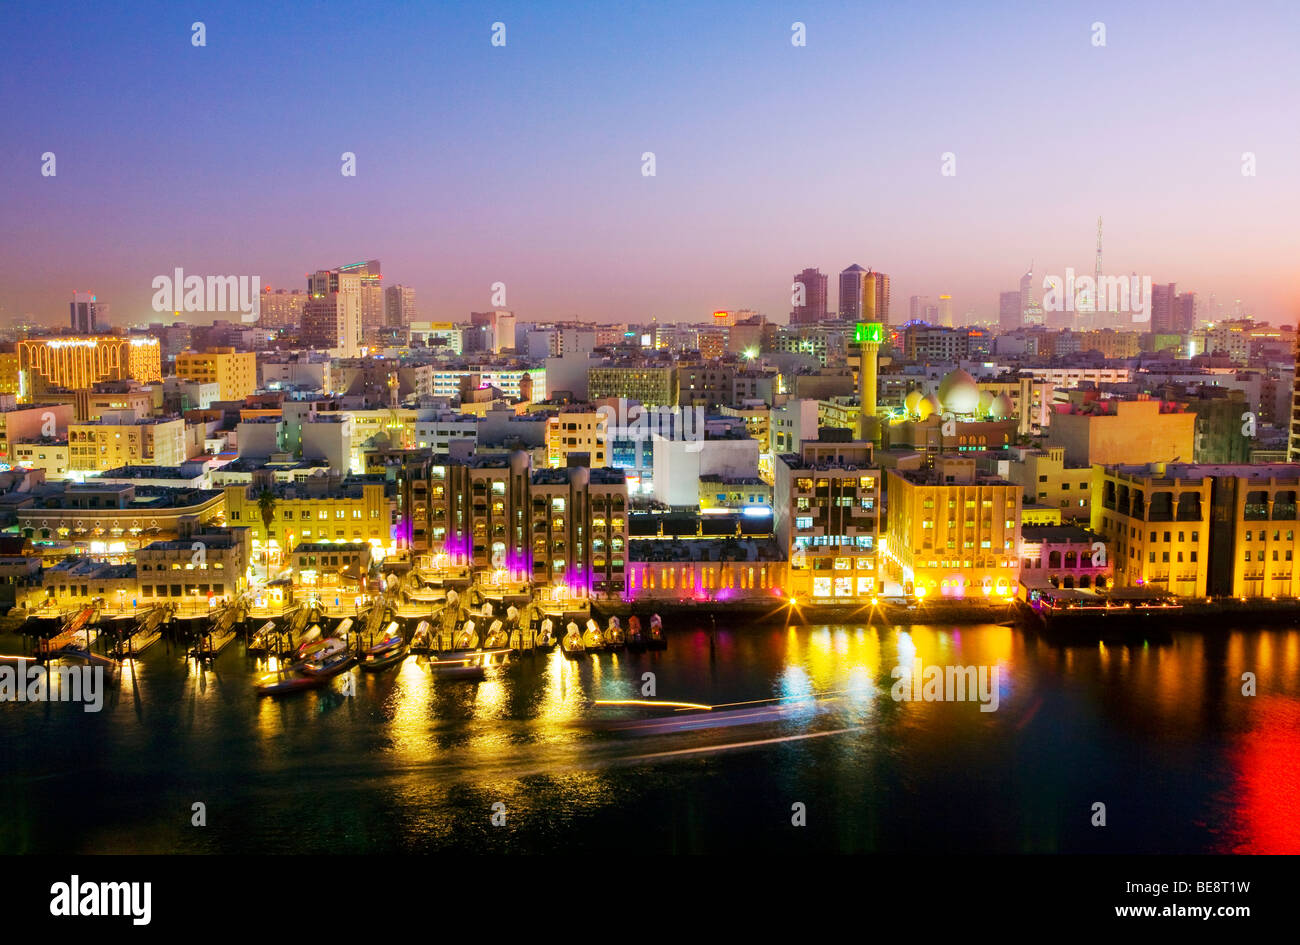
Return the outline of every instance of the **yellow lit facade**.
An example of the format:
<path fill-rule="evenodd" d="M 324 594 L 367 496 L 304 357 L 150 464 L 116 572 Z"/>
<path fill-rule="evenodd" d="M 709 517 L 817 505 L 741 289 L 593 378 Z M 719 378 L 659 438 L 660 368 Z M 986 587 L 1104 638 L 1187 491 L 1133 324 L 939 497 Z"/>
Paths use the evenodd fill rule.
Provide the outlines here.
<path fill-rule="evenodd" d="M 176 361 L 176 375 L 200 383 L 214 383 L 219 385 L 221 401 L 241 401 L 258 389 L 256 353 L 248 352 L 239 352 L 229 347 L 208 348 L 205 352 L 186 351 L 178 355 Z"/>
<path fill-rule="evenodd" d="M 69 471 L 91 472 L 104 471 L 127 465 L 158 466 L 178 466 L 189 457 L 185 421 L 180 418 L 126 422 L 114 422 L 110 412 L 105 419 L 94 422 L 71 424 L 68 429 Z"/>
<path fill-rule="evenodd" d="M 35 392 L 51 388 L 86 389 L 101 381 L 133 379 L 144 384 L 162 380 L 160 347 L 158 338 L 107 336 L 25 339 L 17 343 L 22 401 L 28 401 Z"/>
<path fill-rule="evenodd" d="M 588 454 L 592 467 L 605 467 L 607 463 L 608 436 L 606 415 L 591 409 L 576 411 L 562 411 L 556 416 L 549 418 L 547 425 L 547 449 L 548 465 L 553 468 L 565 466 L 569 453 L 579 452 Z"/>
<path fill-rule="evenodd" d="M 889 512 L 887 545 L 890 567 L 898 576 L 906 592 L 922 597 L 976 598 L 1005 597 L 1014 593 L 1018 581 L 1021 508 L 1020 487 L 1003 479 L 976 474 L 974 459 L 941 456 L 932 470 L 888 471 L 887 498 Z"/>

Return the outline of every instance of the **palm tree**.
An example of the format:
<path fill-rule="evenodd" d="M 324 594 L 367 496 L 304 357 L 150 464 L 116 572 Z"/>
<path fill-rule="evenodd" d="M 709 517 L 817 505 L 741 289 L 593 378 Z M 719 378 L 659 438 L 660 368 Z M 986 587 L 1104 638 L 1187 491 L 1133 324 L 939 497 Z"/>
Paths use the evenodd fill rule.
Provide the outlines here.
<path fill-rule="evenodd" d="M 274 521 L 276 508 L 276 497 L 269 487 L 263 487 L 257 498 L 257 503 L 260 515 L 266 531 L 266 539 L 263 544 L 264 554 L 264 564 L 268 581 L 270 577 L 269 566 L 269 547 L 271 539 L 271 526 Z"/>

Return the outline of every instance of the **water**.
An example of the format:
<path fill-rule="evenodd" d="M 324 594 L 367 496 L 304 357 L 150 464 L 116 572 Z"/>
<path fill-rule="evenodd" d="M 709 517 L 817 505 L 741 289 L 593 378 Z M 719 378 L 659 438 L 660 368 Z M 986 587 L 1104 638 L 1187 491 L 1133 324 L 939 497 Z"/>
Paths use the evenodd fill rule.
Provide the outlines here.
<path fill-rule="evenodd" d="M 345 697 L 339 678 L 327 689 L 278 699 L 258 698 L 250 687 L 254 667 L 237 643 L 204 671 L 160 643 L 122 677 L 98 715 L 64 703 L 0 704 L 0 852 L 415 852 L 435 850 L 681 852 L 1300 852 L 1300 630 L 1177 633 L 1162 645 L 1055 647 L 1013 628 L 986 626 L 719 628 L 717 634 L 671 626 L 667 652 L 607 654 L 570 664 L 559 654 L 522 658 L 501 676 L 480 682 L 433 679 L 414 657 L 388 674 L 356 674 L 356 695 Z M 890 669 L 916 655 L 926 664 L 997 665 L 1000 707 L 985 713 L 973 702 L 895 702 Z M 697 729 L 698 717 L 620 731 L 599 722 L 641 716 L 636 710 L 592 710 L 588 700 L 638 698 L 645 672 L 654 672 L 658 698 L 720 706 Z M 1257 673 L 1258 696 L 1241 696 L 1241 673 Z M 1106 828 L 1090 825 L 1095 802 L 1106 804 Z M 206 804 L 207 826 L 190 825 L 195 802 Z M 771 704 L 723 705 L 789 696 L 779 712 Z M 0 652 L 19 653 L 19 639 L 0 636 Z M 805 805 L 806 827 L 792 826 L 795 804 Z M 493 804 L 504 804 L 505 826 L 492 825 Z"/>

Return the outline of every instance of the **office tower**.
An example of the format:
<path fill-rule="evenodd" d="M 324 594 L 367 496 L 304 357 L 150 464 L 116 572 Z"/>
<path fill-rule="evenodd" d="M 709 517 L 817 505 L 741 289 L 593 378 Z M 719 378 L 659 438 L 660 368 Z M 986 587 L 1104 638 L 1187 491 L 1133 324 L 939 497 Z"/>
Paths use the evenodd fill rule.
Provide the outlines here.
<path fill-rule="evenodd" d="M 1000 330 L 1004 332 L 1013 331 L 1021 327 L 1023 318 L 1022 293 L 1018 291 L 1008 291 L 1000 293 L 999 302 L 999 317 L 998 321 Z"/>
<path fill-rule="evenodd" d="M 108 323 L 108 304 L 97 300 L 95 294 L 76 292 L 70 306 L 70 325 L 73 331 L 84 334 L 93 334 L 105 329 Z"/>
<path fill-rule="evenodd" d="M 366 341 L 376 341 L 382 333 L 385 323 L 385 303 L 382 282 L 382 272 L 379 260 L 370 260 L 337 267 L 340 273 L 357 275 L 360 280 L 359 294 L 362 335 Z"/>
<path fill-rule="evenodd" d="M 301 290 L 273 289 L 268 285 L 262 292 L 259 301 L 259 327 L 271 331 L 289 330 L 296 331 L 301 324 L 304 307 L 308 296 Z"/>
<path fill-rule="evenodd" d="M 320 270 L 308 277 L 308 289 L 310 297 L 305 304 L 300 339 L 304 347 L 336 351 L 338 357 L 360 357 L 362 352 L 361 278 L 357 273 L 338 270 Z"/>
<path fill-rule="evenodd" d="M 408 328 L 413 321 L 418 321 L 415 306 L 415 292 L 413 287 L 400 285 L 388 286 L 385 292 L 385 325 L 390 328 Z"/>
<path fill-rule="evenodd" d="M 1032 261 L 1030 268 L 1021 278 L 1019 285 L 1020 306 L 1022 314 L 1021 323 L 1028 321 L 1027 317 L 1031 307 L 1035 302 L 1033 292 L 1033 266 Z"/>
<path fill-rule="evenodd" d="M 862 321 L 871 322 L 878 322 L 884 325 L 890 324 L 890 293 L 889 278 L 887 274 L 868 270 L 863 276 L 862 285 Z"/>
<path fill-rule="evenodd" d="M 841 320 L 856 322 L 862 319 L 863 277 L 867 272 L 860 265 L 854 264 L 841 272 L 839 276 L 839 304 L 838 313 Z"/>
<path fill-rule="evenodd" d="M 909 310 L 908 321 L 923 321 L 927 320 L 927 311 L 932 307 L 928 296 L 915 295 L 910 297 L 909 302 Z"/>
<path fill-rule="evenodd" d="M 794 284 L 803 286 L 803 304 L 794 306 L 790 315 L 790 324 L 811 324 L 824 320 L 828 313 L 828 276 L 820 273 L 820 269 L 808 268 L 792 277 Z"/>
<path fill-rule="evenodd" d="M 1150 326 L 1152 334 L 1166 334 L 1178 332 L 1174 322 L 1174 306 L 1176 294 L 1176 283 L 1153 285 L 1151 289 L 1150 310 L 1151 317 Z"/>
<path fill-rule="evenodd" d="M 1191 332 L 1197 328 L 1197 301 L 1195 293 L 1183 293 L 1175 296 L 1173 306 L 1173 319 L 1174 330 L 1178 332 Z"/>
<path fill-rule="evenodd" d="M 954 326 L 952 304 L 952 300 L 950 295 L 940 295 L 937 313 L 937 320 L 940 326 L 950 328 Z"/>

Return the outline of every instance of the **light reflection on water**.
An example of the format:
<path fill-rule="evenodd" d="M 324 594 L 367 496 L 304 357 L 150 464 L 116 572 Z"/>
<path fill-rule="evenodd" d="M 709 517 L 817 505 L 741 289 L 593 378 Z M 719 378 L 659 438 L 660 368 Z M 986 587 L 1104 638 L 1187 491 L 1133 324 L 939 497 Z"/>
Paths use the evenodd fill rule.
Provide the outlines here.
<path fill-rule="evenodd" d="M 254 665 L 233 646 L 208 669 L 184 661 L 180 649 L 161 644 L 121 671 L 101 714 L 62 704 L 0 705 L 0 785 L 17 815 L 0 824 L 0 851 L 241 850 L 606 849 L 633 842 L 641 849 L 696 850 L 780 847 L 792 843 L 780 813 L 794 799 L 809 803 L 813 848 L 841 850 L 1212 851 L 1300 852 L 1300 630 L 1173 633 L 1169 642 L 1061 648 L 1003 626 L 844 626 L 672 631 L 668 652 L 607 654 L 571 662 L 559 652 L 525 658 L 479 682 L 436 677 L 414 656 L 390 672 L 355 673 L 356 695 L 344 696 L 340 678 L 321 689 L 278 699 L 253 694 Z M 973 703 L 891 700 L 896 665 L 909 677 L 916 659 L 923 665 L 997 666 L 1000 707 L 985 714 Z M 653 673 L 658 698 L 719 706 L 709 718 L 675 716 L 640 728 L 612 730 L 604 724 L 636 714 L 591 708 L 595 699 L 641 699 L 645 673 Z M 193 799 L 203 799 L 220 814 L 202 834 L 178 825 Z M 1104 837 L 1088 827 L 1086 810 L 1100 798 L 1120 813 Z M 309 802 L 328 828 L 306 835 L 299 827 L 302 805 Z M 490 825 L 494 803 L 506 804 L 507 827 Z M 1256 674 L 1258 696 L 1241 695 L 1244 672 Z M 72 804 L 85 814 L 78 823 L 54 815 Z"/>

